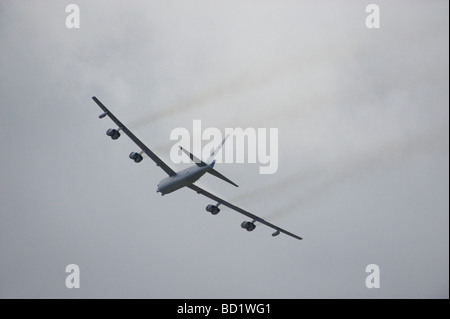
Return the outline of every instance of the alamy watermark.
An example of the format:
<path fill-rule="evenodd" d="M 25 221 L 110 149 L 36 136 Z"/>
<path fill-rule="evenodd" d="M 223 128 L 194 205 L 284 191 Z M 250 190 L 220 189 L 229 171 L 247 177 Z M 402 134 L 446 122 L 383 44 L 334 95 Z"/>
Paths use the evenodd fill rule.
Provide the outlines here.
<path fill-rule="evenodd" d="M 76 4 L 69 4 L 68 6 L 67 4 L 65 11 L 70 14 L 68 15 L 67 16 L 65 21 L 66 27 L 66 28 L 71 29 L 76 28 L 76 29 L 80 28 L 80 10 L 78 5 Z"/>
<path fill-rule="evenodd" d="M 228 137 L 224 145 L 217 154 L 215 158 L 217 163 L 259 163 L 259 174 L 273 174 L 277 172 L 278 168 L 278 128 L 248 128 L 244 129 L 240 128 L 225 128 L 224 133 L 217 128 L 210 127 L 202 130 L 201 120 L 193 120 L 192 136 L 188 129 L 181 127 L 176 128 L 171 131 L 170 140 L 178 141 L 172 147 L 170 153 L 170 159 L 174 164 L 181 163 L 189 163 L 190 159 L 180 150 L 180 146 L 191 151 L 192 154 L 202 159 L 207 159 L 211 153 L 221 142 L 226 135 Z M 202 145 L 203 140 L 208 143 Z"/>
<path fill-rule="evenodd" d="M 380 7 L 376 4 L 370 4 L 366 6 L 366 13 L 370 13 L 369 14 L 366 18 L 365 23 L 367 28 L 370 29 L 379 29 L 380 27 Z"/>
<path fill-rule="evenodd" d="M 65 271 L 70 274 L 66 277 L 65 284 L 68 289 L 76 288 L 80 288 L 80 269 L 78 265 L 74 264 L 69 264 L 68 266 L 67 264 Z"/>
<path fill-rule="evenodd" d="M 366 266 L 366 273 L 370 274 L 366 277 L 365 284 L 368 289 L 376 288 L 380 288 L 380 269 L 378 265 L 374 264 L 370 264 Z"/>

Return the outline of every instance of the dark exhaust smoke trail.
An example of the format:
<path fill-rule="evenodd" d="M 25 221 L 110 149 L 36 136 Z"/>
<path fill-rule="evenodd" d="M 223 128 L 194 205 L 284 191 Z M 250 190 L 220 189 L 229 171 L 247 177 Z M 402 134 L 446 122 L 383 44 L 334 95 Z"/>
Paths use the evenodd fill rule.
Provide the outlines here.
<path fill-rule="evenodd" d="M 135 129 L 145 125 L 177 114 L 189 110 L 203 107 L 212 101 L 234 94 L 238 94 L 254 87 L 261 86 L 269 82 L 272 79 L 264 78 L 256 78 L 252 79 L 239 77 L 239 78 L 224 84 L 216 88 L 204 92 L 198 96 L 185 99 L 168 106 L 163 109 L 157 110 L 153 113 L 133 121 L 129 124 L 130 128 Z"/>
<path fill-rule="evenodd" d="M 329 190 L 348 179 L 370 170 L 398 165 L 409 158 L 424 153 L 448 152 L 448 137 L 442 134 L 446 129 L 436 130 L 430 134 L 418 136 L 403 142 L 387 145 L 377 151 L 346 161 L 340 161 L 313 168 L 307 171 L 300 171 L 281 181 L 253 191 L 234 198 L 233 200 L 237 201 L 251 197 L 265 197 L 274 196 L 274 191 L 279 192 L 285 189 L 291 189 L 296 186 L 300 188 L 302 183 L 305 189 L 304 191 L 299 190 L 299 194 L 294 199 L 289 201 L 275 211 L 263 216 L 265 219 L 272 220 L 288 214 L 298 212 L 297 208 L 317 199 Z"/>
<path fill-rule="evenodd" d="M 361 174 L 369 170 L 378 169 L 385 167 L 390 167 L 400 165 L 406 160 L 410 159 L 411 157 L 426 153 L 430 154 L 435 153 L 448 152 L 448 137 L 441 134 L 446 130 L 441 130 L 438 132 L 434 131 L 434 134 L 424 135 L 413 138 L 401 143 L 388 145 L 378 151 L 348 162 L 343 162 L 338 165 L 332 165 L 338 168 L 330 171 L 314 186 L 304 193 L 299 194 L 295 199 L 287 203 L 264 217 L 272 220 L 291 213 L 297 212 L 296 208 L 317 199 L 332 188 L 348 179 Z"/>
<path fill-rule="evenodd" d="M 281 63 L 267 67 L 263 70 L 259 69 L 257 71 L 251 70 L 245 73 L 239 75 L 217 87 L 206 91 L 196 96 L 179 101 L 162 109 L 156 110 L 152 113 L 129 123 L 129 129 L 135 129 L 150 123 L 190 110 L 202 107 L 215 100 L 224 98 L 228 96 L 236 95 L 249 90 L 262 87 L 276 80 L 280 77 L 296 69 L 302 68 L 306 65 L 311 68 L 311 64 L 316 62 L 322 58 L 320 55 L 305 57 L 293 57 L 287 58 Z"/>

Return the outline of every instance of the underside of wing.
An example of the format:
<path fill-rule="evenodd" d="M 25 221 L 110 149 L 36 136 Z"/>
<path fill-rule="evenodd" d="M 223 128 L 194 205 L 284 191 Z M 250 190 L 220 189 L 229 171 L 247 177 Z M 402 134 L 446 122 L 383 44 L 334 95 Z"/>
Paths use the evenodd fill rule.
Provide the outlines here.
<path fill-rule="evenodd" d="M 119 131 L 122 131 L 150 158 L 170 176 L 176 175 L 175 171 L 174 171 L 154 153 L 143 143 L 122 123 L 94 96 L 92 98 L 103 111 L 103 113 L 98 117 L 102 118 L 108 115 L 111 119 L 118 127 L 117 129 L 111 129 L 107 131 L 107 135 L 112 137 L 113 139 L 117 139 L 120 135 Z M 137 162 L 141 162 L 139 161 L 143 159 L 139 152 L 130 154 L 130 158 L 134 159 Z"/>
<path fill-rule="evenodd" d="M 199 194 L 201 194 L 215 201 L 219 204 L 221 204 L 252 219 L 252 222 L 244 222 L 242 225 L 243 228 L 247 228 L 247 230 L 254 229 L 254 222 L 258 222 L 267 226 L 277 231 L 272 235 L 274 236 L 278 235 L 280 232 L 297 239 L 302 241 L 302 238 L 279 227 L 266 221 L 263 219 L 249 212 L 226 201 L 220 198 L 193 184 L 186 186 Z M 252 226 L 253 228 L 249 228 L 245 227 L 244 223 L 248 223 L 247 226 Z"/>

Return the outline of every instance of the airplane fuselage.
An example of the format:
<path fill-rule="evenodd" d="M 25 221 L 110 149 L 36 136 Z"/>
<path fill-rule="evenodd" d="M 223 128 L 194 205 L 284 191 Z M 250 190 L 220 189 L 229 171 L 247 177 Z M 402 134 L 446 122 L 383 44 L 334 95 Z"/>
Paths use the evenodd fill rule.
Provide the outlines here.
<path fill-rule="evenodd" d="M 196 181 L 208 171 L 212 167 L 209 165 L 200 167 L 195 165 L 187 168 L 176 173 L 176 175 L 170 176 L 161 180 L 157 186 L 157 192 L 159 192 L 163 195 L 170 193 L 183 187 L 190 185 Z"/>

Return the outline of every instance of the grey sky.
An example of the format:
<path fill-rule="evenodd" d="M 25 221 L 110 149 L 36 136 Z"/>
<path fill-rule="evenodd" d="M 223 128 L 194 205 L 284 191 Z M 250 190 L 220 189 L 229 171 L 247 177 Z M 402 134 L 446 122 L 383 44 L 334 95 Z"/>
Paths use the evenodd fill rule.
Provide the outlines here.
<path fill-rule="evenodd" d="M 376 1 L 381 9 L 381 29 L 371 31 L 364 26 L 368 1 L 197 1 L 74 1 L 81 9 L 81 28 L 70 30 L 65 27 L 65 8 L 71 1 L 0 1 L 0 277 L 0 297 L 37 297 L 254 298 L 449 298 L 449 150 L 448 1 Z M 125 135 L 115 142 L 105 136 L 105 130 L 113 126 L 109 119 L 98 120 L 99 109 L 90 98 L 95 94 L 152 149 L 169 161 L 171 129 L 178 127 L 192 128 L 192 120 L 201 118 L 203 127 L 275 127 L 279 129 L 279 171 L 273 175 L 258 175 L 259 164 L 219 164 L 216 169 L 241 186 L 237 189 L 208 175 L 198 185 L 305 238 L 301 243 L 286 236 L 270 237 L 271 230 L 260 225 L 252 234 L 240 228 L 243 216 L 226 209 L 214 217 L 203 209 L 211 202 L 187 189 L 162 197 L 154 191 L 164 172 L 147 159 L 137 166 L 128 159 L 129 152 L 138 150 Z M 75 263 L 81 267 L 81 289 L 65 288 L 65 265 Z M 365 266 L 374 263 L 381 268 L 381 289 L 365 288 Z"/>

